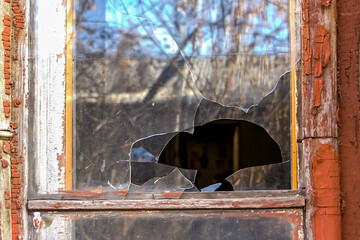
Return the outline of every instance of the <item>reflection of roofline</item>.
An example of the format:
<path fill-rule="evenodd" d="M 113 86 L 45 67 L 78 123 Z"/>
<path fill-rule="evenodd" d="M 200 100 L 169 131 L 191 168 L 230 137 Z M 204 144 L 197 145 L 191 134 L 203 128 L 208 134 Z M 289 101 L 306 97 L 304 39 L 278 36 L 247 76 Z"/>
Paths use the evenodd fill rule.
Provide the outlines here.
<path fill-rule="evenodd" d="M 143 102 L 144 98 L 147 96 L 148 90 L 144 90 L 139 92 L 119 93 L 110 93 L 105 95 L 105 103 L 116 104 L 130 104 L 139 103 Z M 159 102 L 168 101 L 184 97 L 195 97 L 195 94 L 190 90 L 186 91 L 183 91 L 181 96 L 171 93 L 166 93 L 166 91 L 159 91 L 153 99 L 154 102 Z M 84 92 L 76 93 L 75 100 L 80 102 L 95 103 L 104 97 L 96 93 L 88 93 Z"/>

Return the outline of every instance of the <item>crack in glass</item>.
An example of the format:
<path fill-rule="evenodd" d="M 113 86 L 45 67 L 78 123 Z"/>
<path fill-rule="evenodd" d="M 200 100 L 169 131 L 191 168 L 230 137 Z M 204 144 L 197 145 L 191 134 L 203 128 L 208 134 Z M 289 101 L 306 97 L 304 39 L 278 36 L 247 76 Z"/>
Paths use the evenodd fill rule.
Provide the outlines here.
<path fill-rule="evenodd" d="M 264 1 L 230 0 L 161 1 L 157 0 L 123 1 L 75 0 L 75 30 L 76 34 L 74 62 L 75 69 L 74 80 L 74 105 L 76 116 L 74 127 L 76 134 L 74 138 L 76 177 L 76 189 L 90 189 L 97 188 L 109 190 L 128 189 L 128 194 L 199 191 L 196 184 L 197 170 L 168 166 L 158 162 L 166 146 L 181 132 L 195 133 L 196 128 L 217 120 L 245 120 L 256 124 L 265 130 L 279 146 L 284 164 L 291 159 L 290 96 L 290 69 L 297 66 L 291 66 L 289 9 L 287 0 Z M 235 183 L 235 176 L 242 176 L 246 170 L 232 168 L 234 174 L 226 179 L 235 191 L 241 189 Z M 202 187 L 200 191 L 209 192 L 222 189 L 224 182 Z M 281 168 L 283 163 L 273 163 Z M 262 169 L 258 166 L 249 169 Z M 266 163 L 264 169 L 270 169 Z"/>

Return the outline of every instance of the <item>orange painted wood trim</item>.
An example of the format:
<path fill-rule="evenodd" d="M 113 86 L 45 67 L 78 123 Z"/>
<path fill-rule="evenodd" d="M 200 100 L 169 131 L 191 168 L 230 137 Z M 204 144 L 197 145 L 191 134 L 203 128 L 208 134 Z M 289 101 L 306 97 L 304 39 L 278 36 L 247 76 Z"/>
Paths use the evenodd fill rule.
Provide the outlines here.
<path fill-rule="evenodd" d="M 67 8 L 66 31 L 66 91 L 65 117 L 65 154 L 66 158 L 65 167 L 65 190 L 72 190 L 72 173 L 73 175 L 72 166 L 72 135 L 73 108 L 72 103 L 73 85 L 72 87 L 73 81 L 73 64 L 72 60 L 73 56 L 73 0 L 67 0 Z"/>
<path fill-rule="evenodd" d="M 293 190 L 298 188 L 298 184 L 297 173 L 298 169 L 297 164 L 297 146 L 296 125 L 296 97 L 295 90 L 296 82 L 295 75 L 296 67 L 295 69 L 296 59 L 296 48 L 297 44 L 296 41 L 300 40 L 295 38 L 295 18 L 294 14 L 295 14 L 294 0 L 290 0 L 290 35 L 291 57 L 291 67 L 292 65 L 291 74 L 291 140 L 292 156 L 291 173 L 292 179 L 291 181 Z"/>

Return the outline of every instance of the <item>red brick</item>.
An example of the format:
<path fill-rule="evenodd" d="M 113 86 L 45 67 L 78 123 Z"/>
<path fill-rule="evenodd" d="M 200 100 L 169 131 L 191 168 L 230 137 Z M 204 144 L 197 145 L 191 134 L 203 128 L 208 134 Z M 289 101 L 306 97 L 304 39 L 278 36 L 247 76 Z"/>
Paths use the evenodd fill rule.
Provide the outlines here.
<path fill-rule="evenodd" d="M 13 178 L 13 179 L 12 183 L 16 185 L 19 185 L 20 183 L 20 178 Z"/>
<path fill-rule="evenodd" d="M 11 21 L 9 20 L 5 20 L 4 18 L 3 22 L 4 26 L 11 26 Z"/>
<path fill-rule="evenodd" d="M 1 159 L 2 167 L 3 168 L 7 168 L 9 164 L 7 160 L 3 159 L 2 161 Z"/>
<path fill-rule="evenodd" d="M 17 107 L 21 104 L 21 99 L 20 98 L 16 98 L 12 101 L 14 102 L 14 106 Z"/>
<path fill-rule="evenodd" d="M 7 26 L 5 26 L 2 33 L 4 35 L 10 36 L 11 30 L 11 28 Z"/>
<path fill-rule="evenodd" d="M 2 40 L 5 41 L 10 41 L 10 36 L 2 35 Z"/>
<path fill-rule="evenodd" d="M 4 47 L 11 47 L 11 43 L 7 41 L 4 41 L 3 43 Z"/>
<path fill-rule="evenodd" d="M 6 100 L 4 101 L 3 102 L 3 106 L 5 107 L 9 107 L 10 105 L 10 101 Z"/>
<path fill-rule="evenodd" d="M 5 117 L 9 117 L 10 113 L 10 108 L 8 107 L 4 107 L 4 109 Z"/>
<path fill-rule="evenodd" d="M 10 153 L 10 143 L 8 141 L 4 141 L 3 144 L 3 151 L 6 153 Z"/>
<path fill-rule="evenodd" d="M 5 191 L 5 197 L 4 195 L 5 199 L 5 200 L 9 200 L 11 198 L 10 191 L 8 190 Z"/>
<path fill-rule="evenodd" d="M 13 159 L 12 161 L 11 159 L 11 163 L 17 165 L 15 164 L 19 164 L 19 161 L 17 159 Z"/>
<path fill-rule="evenodd" d="M 11 202 L 12 201 L 9 200 L 5 201 L 5 207 L 6 209 L 10 209 L 11 207 Z"/>
<path fill-rule="evenodd" d="M 12 233 L 14 234 L 18 234 L 19 232 L 19 225 L 17 224 L 13 224 L 12 227 Z"/>
<path fill-rule="evenodd" d="M 13 210 L 20 209 L 20 206 L 18 202 L 14 202 L 12 203 L 11 204 L 11 209 Z"/>
<path fill-rule="evenodd" d="M 7 80 L 5 80 L 5 84 L 8 85 L 13 85 L 13 81 Z M 7 75 L 9 76 L 11 75 Z M 6 77 L 5 76 L 5 78 L 6 78 Z M 10 78 L 11 77 L 9 77 L 9 78 Z"/>
<path fill-rule="evenodd" d="M 19 223 L 19 219 L 17 218 L 12 218 L 12 224 L 18 224 Z M 14 213 L 13 215 L 15 215 Z"/>

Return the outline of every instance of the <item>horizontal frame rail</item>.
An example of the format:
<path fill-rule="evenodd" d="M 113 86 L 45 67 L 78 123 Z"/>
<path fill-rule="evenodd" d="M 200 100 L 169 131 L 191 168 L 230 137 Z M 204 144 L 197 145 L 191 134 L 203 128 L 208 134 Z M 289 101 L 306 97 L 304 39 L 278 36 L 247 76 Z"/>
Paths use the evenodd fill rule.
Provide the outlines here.
<path fill-rule="evenodd" d="M 290 208 L 301 208 L 305 207 L 305 197 L 301 195 L 296 195 L 294 196 L 260 197 L 252 198 L 228 199 L 171 199 L 149 200 L 29 200 L 27 206 L 29 211 L 86 211 L 119 210 L 117 211 L 126 210 L 172 210 L 217 209 L 267 209 Z"/>

